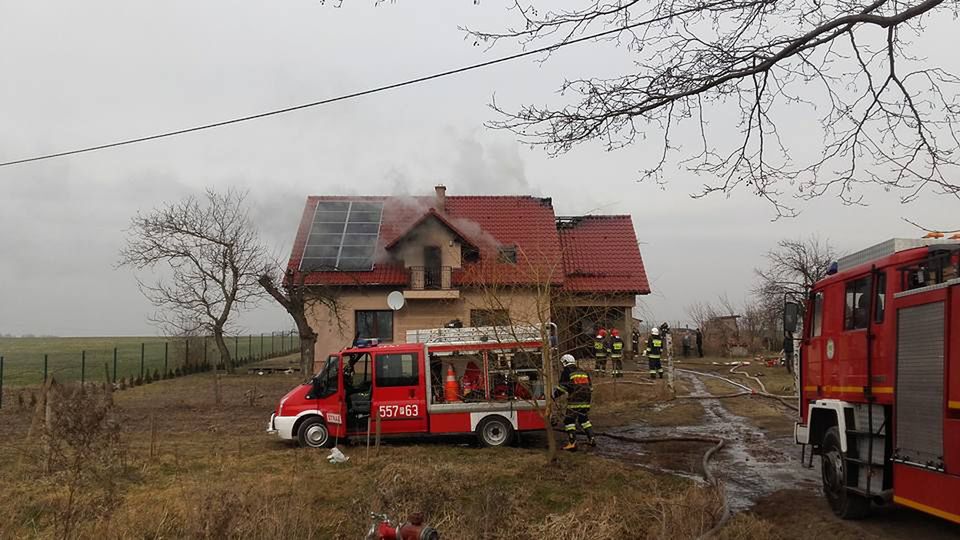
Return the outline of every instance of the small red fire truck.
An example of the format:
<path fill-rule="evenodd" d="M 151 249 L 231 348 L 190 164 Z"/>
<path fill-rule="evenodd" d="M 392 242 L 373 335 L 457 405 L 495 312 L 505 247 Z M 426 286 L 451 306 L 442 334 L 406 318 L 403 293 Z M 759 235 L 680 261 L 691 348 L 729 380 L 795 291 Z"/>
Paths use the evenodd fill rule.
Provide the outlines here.
<path fill-rule="evenodd" d="M 821 456 L 822 489 L 835 514 L 844 518 L 863 518 L 869 511 L 871 502 L 884 503 L 890 501 L 960 523 L 960 240 L 893 239 L 840 259 L 827 277 L 814 285 L 804 316 L 799 365 L 801 417 L 795 428 L 796 443 L 811 447 L 810 462 L 815 454 Z M 799 305 L 788 303 L 783 323 L 786 332 L 795 332 Z"/>
<path fill-rule="evenodd" d="M 383 345 L 371 340 L 329 355 L 313 378 L 295 388 L 282 398 L 269 421 L 268 432 L 309 447 L 331 446 L 337 438 L 366 436 L 374 430 L 385 436 L 397 436 L 475 434 L 484 446 L 502 446 L 510 443 L 515 432 L 546 429 L 541 413 L 545 406 L 542 372 L 541 336 L 538 328 L 506 332 L 498 327 L 476 327 L 410 331 L 407 344 Z"/>

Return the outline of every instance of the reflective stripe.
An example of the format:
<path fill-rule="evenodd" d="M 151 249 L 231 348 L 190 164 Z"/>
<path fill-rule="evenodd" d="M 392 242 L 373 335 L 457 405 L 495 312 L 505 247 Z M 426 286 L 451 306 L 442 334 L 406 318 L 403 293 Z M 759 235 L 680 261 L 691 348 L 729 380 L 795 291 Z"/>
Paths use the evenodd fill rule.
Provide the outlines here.
<path fill-rule="evenodd" d="M 568 391 L 563 387 L 558 385 L 558 386 L 555 387 L 555 390 L 564 393 L 568 393 Z"/>
<path fill-rule="evenodd" d="M 581 427 L 586 430 L 592 428 L 592 423 L 588 421 L 586 422 L 581 424 Z"/>
<path fill-rule="evenodd" d="M 590 408 L 590 404 L 568 404 L 567 408 L 574 409 L 588 409 Z"/>
<path fill-rule="evenodd" d="M 656 370 L 655 369 L 651 369 L 650 371 L 649 369 L 650 374 L 656 374 Z"/>
<path fill-rule="evenodd" d="M 576 425 L 574 424 L 569 424 L 565 425 L 565 430 L 568 431 L 575 431 L 576 429 Z"/>

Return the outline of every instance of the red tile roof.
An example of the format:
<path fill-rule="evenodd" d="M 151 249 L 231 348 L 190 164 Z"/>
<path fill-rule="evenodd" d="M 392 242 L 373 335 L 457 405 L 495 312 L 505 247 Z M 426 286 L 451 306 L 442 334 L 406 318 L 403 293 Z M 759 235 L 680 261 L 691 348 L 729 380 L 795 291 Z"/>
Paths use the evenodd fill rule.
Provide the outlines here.
<path fill-rule="evenodd" d="M 631 217 L 627 215 L 613 216 L 586 216 L 562 221 L 559 225 L 559 232 L 562 249 L 565 274 L 564 290 L 580 292 L 649 294 L 650 289 L 637 241 Z"/>
<path fill-rule="evenodd" d="M 307 200 L 291 255 L 288 268 L 298 272 L 316 206 L 319 201 L 349 201 L 383 202 L 383 215 L 378 248 L 380 252 L 391 246 L 427 215 L 434 212 L 446 226 L 480 249 L 482 260 L 496 260 L 496 249 L 500 246 L 517 246 L 518 265 L 488 263 L 455 273 L 454 283 L 463 284 L 473 280 L 494 278 L 501 283 L 530 283 L 539 281 L 541 276 L 550 276 L 552 282 L 559 285 L 563 279 L 559 243 L 551 200 L 526 196 L 446 196 L 445 201 L 445 212 L 436 212 L 434 197 L 404 197 L 310 196 Z M 312 272 L 305 278 L 305 283 L 356 284 L 406 284 L 406 270 L 402 281 L 398 269 L 385 270 L 381 264 L 374 264 L 374 270 L 367 272 Z"/>
<path fill-rule="evenodd" d="M 383 215 L 377 252 L 383 253 L 422 221 L 432 215 L 481 251 L 481 263 L 465 264 L 464 268 L 453 272 L 452 280 L 456 286 L 484 280 L 507 284 L 537 283 L 547 279 L 567 290 L 585 292 L 648 294 L 649 288 L 630 216 L 590 216 L 564 222 L 559 231 L 551 200 L 527 196 L 446 196 L 444 212 L 435 210 L 435 197 L 333 196 L 310 196 L 307 200 L 289 262 L 289 270 L 298 271 L 316 206 L 319 201 L 352 201 L 383 202 Z M 409 271 L 393 261 L 376 263 L 372 271 L 350 272 L 330 271 L 309 273 L 304 280 L 306 284 L 403 286 L 409 283 Z M 516 245 L 518 264 L 497 263 L 497 247 Z"/>

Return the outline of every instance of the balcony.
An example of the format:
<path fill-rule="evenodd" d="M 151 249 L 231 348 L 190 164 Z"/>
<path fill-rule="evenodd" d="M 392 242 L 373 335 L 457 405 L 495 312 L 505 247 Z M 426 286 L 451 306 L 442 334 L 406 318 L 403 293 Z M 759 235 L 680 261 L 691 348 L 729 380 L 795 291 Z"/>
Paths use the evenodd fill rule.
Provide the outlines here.
<path fill-rule="evenodd" d="M 459 290 L 452 287 L 452 268 L 447 266 L 439 267 L 410 267 L 410 277 L 409 288 L 404 291 L 404 297 L 409 300 L 418 299 L 455 299 L 460 297 Z"/>

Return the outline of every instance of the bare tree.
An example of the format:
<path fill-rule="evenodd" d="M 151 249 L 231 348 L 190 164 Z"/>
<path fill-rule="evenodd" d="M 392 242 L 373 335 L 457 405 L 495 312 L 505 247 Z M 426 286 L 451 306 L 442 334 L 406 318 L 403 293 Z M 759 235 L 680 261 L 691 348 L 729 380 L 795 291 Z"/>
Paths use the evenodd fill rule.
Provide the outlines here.
<path fill-rule="evenodd" d="M 780 310 L 786 298 L 802 305 L 816 282 L 825 277 L 831 263 L 839 258 L 839 254 L 828 242 L 815 236 L 806 239 L 780 240 L 776 247 L 766 253 L 767 267 L 763 269 L 755 269 L 758 282 L 754 289 L 754 294 L 762 299 L 763 303 L 769 306 L 779 306 Z"/>
<path fill-rule="evenodd" d="M 305 273 L 288 269 L 281 281 L 272 273 L 263 273 L 257 281 L 292 317 L 297 327 L 300 338 L 300 357 L 301 374 L 312 375 L 314 367 L 317 332 L 311 325 L 309 314 L 310 310 L 320 307 L 327 309 L 342 331 L 343 327 L 343 312 L 335 291 L 329 287 L 321 285 L 305 285 Z"/>
<path fill-rule="evenodd" d="M 635 67 L 631 72 L 609 78 L 583 77 L 565 81 L 560 89 L 567 105 L 528 105 L 512 111 L 492 103 L 503 116 L 491 125 L 515 131 L 528 142 L 545 146 L 552 153 L 566 152 L 578 143 L 596 140 L 613 149 L 659 137 L 660 157 L 644 169 L 643 176 L 664 183 L 664 172 L 678 147 L 674 137 L 686 127 L 700 141 L 674 164 L 711 178 L 694 197 L 746 187 L 772 204 L 777 216 L 794 215 L 796 210 L 783 200 L 788 189 L 801 199 L 833 193 L 849 204 L 863 203 L 856 187 L 869 183 L 897 193 L 905 203 L 927 190 L 960 198 L 960 184 L 956 183 L 960 145 L 956 125 L 960 120 L 959 77 L 916 56 L 914 43 L 932 19 L 956 16 L 956 3 L 942 0 L 803 0 L 787 3 L 762 0 L 582 0 L 582 7 L 557 11 L 517 0 L 513 7 L 521 25 L 501 31 L 465 30 L 490 46 L 504 39 L 530 46 L 561 44 L 593 35 L 624 49 Z M 789 142 L 791 124 L 804 115 L 798 109 L 818 119 L 824 135 L 821 154 L 811 156 Z M 724 103 L 738 111 L 737 131 L 726 130 Z M 713 112 L 721 118 L 711 125 Z"/>
<path fill-rule="evenodd" d="M 262 294 L 256 282 L 265 267 L 266 253 L 248 213 L 245 201 L 246 193 L 232 188 L 222 193 L 208 188 L 202 197 L 191 196 L 179 202 L 165 204 L 145 214 L 138 213 L 132 220 L 126 245 L 121 251 L 120 264 L 134 267 L 138 270 L 157 270 L 161 276 L 150 283 L 138 278 L 141 291 L 160 311 L 155 319 L 169 334 L 188 335 L 199 330 L 212 334 L 225 368 L 233 372 L 233 362 L 224 338 L 235 311 L 251 306 Z"/>

